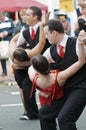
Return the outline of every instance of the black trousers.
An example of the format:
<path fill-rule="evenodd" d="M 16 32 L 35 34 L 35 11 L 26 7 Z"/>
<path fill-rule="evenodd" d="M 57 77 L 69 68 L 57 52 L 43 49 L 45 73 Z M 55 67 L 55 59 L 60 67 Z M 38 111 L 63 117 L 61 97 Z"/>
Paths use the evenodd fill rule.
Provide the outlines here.
<path fill-rule="evenodd" d="M 2 69 L 2 73 L 6 74 L 7 76 L 7 68 L 6 63 L 6 59 L 2 59 L 1 62 Z"/>
<path fill-rule="evenodd" d="M 80 116 L 84 109 L 86 104 L 86 89 L 82 88 L 78 88 L 78 85 L 76 88 L 72 89 L 66 89 L 65 93 L 63 98 L 59 100 L 53 101 L 50 106 L 46 105 L 42 107 L 39 111 L 39 116 L 40 120 L 41 130 L 54 130 L 58 129 L 56 127 L 56 117 L 58 120 L 58 122 L 60 130 L 77 130 L 76 126 L 76 122 Z M 86 87 L 86 83 L 83 83 L 79 84 L 79 86 L 84 87 Z"/>
<path fill-rule="evenodd" d="M 38 110 L 38 106 L 37 106 L 35 93 L 36 89 L 33 93 L 32 96 L 31 95 L 30 97 L 32 88 L 32 84 L 31 80 L 30 80 L 28 75 L 27 75 L 22 84 L 23 93 L 24 97 L 25 108 L 30 119 L 38 119 L 39 117 Z"/>
<path fill-rule="evenodd" d="M 30 119 L 37 119 L 39 116 L 38 111 L 38 107 L 36 103 L 35 91 L 34 90 L 33 94 L 31 98 L 30 95 L 32 88 L 32 83 L 29 78 L 28 73 L 28 68 L 23 69 L 15 70 L 14 74 L 15 78 L 16 81 L 19 86 L 23 91 L 24 101 L 24 105 L 28 115 Z"/>

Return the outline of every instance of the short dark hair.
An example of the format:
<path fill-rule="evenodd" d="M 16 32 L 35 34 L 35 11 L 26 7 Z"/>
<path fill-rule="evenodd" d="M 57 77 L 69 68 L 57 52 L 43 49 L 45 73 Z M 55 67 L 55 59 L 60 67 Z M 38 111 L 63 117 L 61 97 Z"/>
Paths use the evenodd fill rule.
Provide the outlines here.
<path fill-rule="evenodd" d="M 17 48 L 13 53 L 13 58 L 17 60 L 22 62 L 25 61 L 30 61 L 30 57 L 27 55 L 26 51 L 22 48 Z"/>
<path fill-rule="evenodd" d="M 49 74 L 50 70 L 50 66 L 48 60 L 43 56 L 39 54 L 37 55 L 34 57 L 33 57 L 31 61 L 32 65 L 36 71 L 40 72 L 42 75 L 46 75 Z"/>
<path fill-rule="evenodd" d="M 33 15 L 37 15 L 39 21 L 41 21 L 42 14 L 41 9 L 35 6 L 32 6 L 28 9 L 31 9 L 33 11 Z"/>
<path fill-rule="evenodd" d="M 49 31 L 53 31 L 54 30 L 60 33 L 64 33 L 64 28 L 62 24 L 59 20 L 53 19 L 49 20 L 48 22 L 46 22 L 44 26 L 48 26 L 49 27 Z"/>

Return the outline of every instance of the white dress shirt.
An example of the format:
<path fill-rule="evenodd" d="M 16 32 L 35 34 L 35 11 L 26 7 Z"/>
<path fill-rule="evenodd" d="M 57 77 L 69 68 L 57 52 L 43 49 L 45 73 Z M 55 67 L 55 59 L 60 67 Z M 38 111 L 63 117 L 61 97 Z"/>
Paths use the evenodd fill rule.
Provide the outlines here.
<path fill-rule="evenodd" d="M 50 52 L 50 47 L 44 52 L 43 56 L 45 56 L 49 62 L 50 63 L 56 62 L 52 59 Z M 66 44 L 68 39 L 68 35 L 65 34 L 63 39 L 62 40 L 60 44 L 61 45 L 63 46 L 63 50 L 65 54 L 65 52 Z M 57 48 L 57 52 L 59 53 L 58 46 L 58 44 L 56 44 Z"/>
<path fill-rule="evenodd" d="M 17 47 L 21 45 L 26 41 L 23 36 L 23 30 L 22 30 L 19 37 L 17 41 Z M 35 34 L 37 30 L 40 25 L 40 22 L 39 22 L 33 26 L 35 32 Z M 32 26 L 29 27 L 30 34 L 31 34 L 31 30 Z"/>
<path fill-rule="evenodd" d="M 45 56 L 49 62 L 50 63 L 54 63 L 55 62 L 52 58 L 50 51 L 50 46 L 43 54 L 43 56 Z M 63 46 L 64 54 L 65 52 L 66 46 L 68 38 L 68 35 L 65 34 L 63 39 L 62 40 L 60 44 Z M 78 40 L 77 38 L 76 45 L 76 53 L 78 57 Z M 85 54 L 86 56 L 86 45 L 84 48 Z M 57 48 L 57 53 L 58 51 L 58 47 Z M 59 44 L 56 45 L 57 47 L 58 45 Z"/>

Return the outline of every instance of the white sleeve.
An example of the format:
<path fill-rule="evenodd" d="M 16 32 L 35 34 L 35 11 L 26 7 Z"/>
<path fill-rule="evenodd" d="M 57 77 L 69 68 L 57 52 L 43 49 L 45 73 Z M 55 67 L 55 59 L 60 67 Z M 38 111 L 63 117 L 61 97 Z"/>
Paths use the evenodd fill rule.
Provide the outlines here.
<path fill-rule="evenodd" d="M 50 47 L 43 53 L 43 57 L 44 55 L 47 59 L 49 63 L 53 63 L 56 62 L 52 59 L 50 51 Z"/>
<path fill-rule="evenodd" d="M 8 60 L 11 65 L 13 65 L 14 64 L 12 60 L 11 59 L 10 57 Z"/>
<path fill-rule="evenodd" d="M 22 31 L 23 32 L 22 30 L 17 41 L 17 47 L 21 45 L 25 42 L 25 40 L 23 36 L 23 35 Z"/>
<path fill-rule="evenodd" d="M 78 57 L 78 40 L 77 38 L 76 45 L 76 53 Z M 86 46 L 84 46 L 84 53 L 86 57 Z"/>
<path fill-rule="evenodd" d="M 76 45 L 76 54 L 78 57 L 78 40 L 77 38 Z"/>
<path fill-rule="evenodd" d="M 36 73 L 37 73 L 33 67 L 32 64 L 28 69 L 28 74 L 31 81 L 33 81 L 34 78 Z"/>

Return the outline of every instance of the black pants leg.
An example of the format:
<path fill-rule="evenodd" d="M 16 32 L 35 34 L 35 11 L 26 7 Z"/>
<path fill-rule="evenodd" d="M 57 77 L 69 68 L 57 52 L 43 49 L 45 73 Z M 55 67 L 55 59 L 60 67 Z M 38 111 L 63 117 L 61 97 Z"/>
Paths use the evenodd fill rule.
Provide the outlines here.
<path fill-rule="evenodd" d="M 6 60 L 4 59 L 1 60 L 2 72 L 7 75 L 7 71 L 6 64 Z"/>
<path fill-rule="evenodd" d="M 49 106 L 47 105 L 43 106 L 39 111 L 39 116 L 40 120 L 41 130 L 56 130 L 56 124 L 55 120 L 57 116 L 58 117 L 58 121 L 60 129 L 61 130 L 77 130 L 75 122 L 77 121 L 83 110 L 86 104 L 86 89 L 80 89 L 76 88 L 78 89 L 74 89 L 70 92 L 69 92 L 66 94 L 64 96 L 61 100 L 55 101 Z"/>
<path fill-rule="evenodd" d="M 32 83 L 29 78 L 28 73 L 28 68 L 24 69 L 15 70 L 14 74 L 15 78 L 16 81 L 19 86 L 23 91 L 24 101 L 24 106 L 26 110 L 29 117 L 30 118 L 35 119 L 39 117 L 38 114 L 39 116 L 38 111 L 38 107 L 36 103 L 35 91 L 34 91 L 32 96 L 30 99 L 30 95 L 32 87 Z"/>
<path fill-rule="evenodd" d="M 76 122 L 77 121 L 81 114 L 85 106 L 86 102 L 86 90 L 84 89 L 77 89 L 77 88 L 73 90 L 72 91 L 66 101 L 60 112 L 58 116 L 58 121 L 60 129 L 61 130 L 77 130 L 76 125 L 75 121 Z"/>
<path fill-rule="evenodd" d="M 61 98 L 60 100 L 56 100 L 54 101 L 49 105 L 44 105 L 44 106 L 40 108 L 39 112 L 39 116 L 41 128 L 41 130 L 56 130 L 57 129 L 56 126 L 57 126 L 56 123 L 56 119 L 60 110 L 62 107 L 66 99 L 65 97 Z"/>
<path fill-rule="evenodd" d="M 24 80 L 22 84 L 23 88 L 23 92 L 24 98 L 25 108 L 29 117 L 32 119 L 37 119 L 39 116 L 38 111 L 38 107 L 36 102 L 35 91 L 33 93 L 32 97 L 30 97 L 31 92 L 32 88 L 32 83 L 29 78 L 29 76 L 27 76 Z"/>

